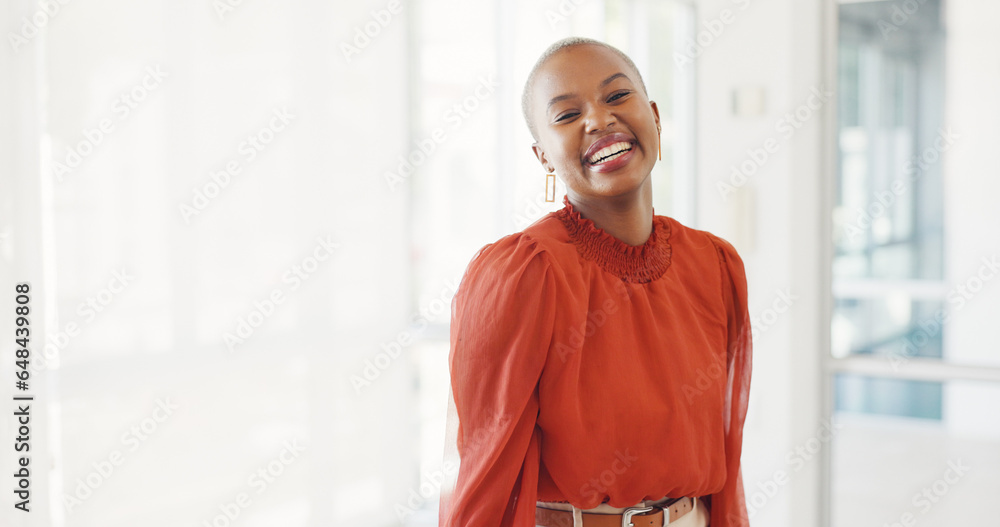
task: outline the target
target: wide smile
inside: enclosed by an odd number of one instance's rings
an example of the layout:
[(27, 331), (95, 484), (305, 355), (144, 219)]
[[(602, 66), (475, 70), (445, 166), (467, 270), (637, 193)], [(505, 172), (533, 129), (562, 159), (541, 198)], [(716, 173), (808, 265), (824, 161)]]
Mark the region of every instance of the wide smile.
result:
[(608, 162), (619, 156), (623, 155), (632, 149), (632, 144), (629, 142), (618, 142), (602, 149), (588, 159), (588, 162), (593, 165)]
[(588, 150), (583, 163), (591, 170), (597, 172), (608, 172), (616, 170), (628, 164), (635, 154), (637, 143), (631, 136), (621, 133), (616, 133), (604, 137), (594, 142)]

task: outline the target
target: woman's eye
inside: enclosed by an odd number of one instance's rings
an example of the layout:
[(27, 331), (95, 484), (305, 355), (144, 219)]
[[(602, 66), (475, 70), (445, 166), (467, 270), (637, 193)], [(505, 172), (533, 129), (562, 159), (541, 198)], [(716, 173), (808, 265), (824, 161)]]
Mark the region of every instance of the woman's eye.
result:
[(619, 99), (630, 93), (628, 90), (624, 91), (617, 92), (613, 94), (609, 97), (608, 102), (611, 102)]

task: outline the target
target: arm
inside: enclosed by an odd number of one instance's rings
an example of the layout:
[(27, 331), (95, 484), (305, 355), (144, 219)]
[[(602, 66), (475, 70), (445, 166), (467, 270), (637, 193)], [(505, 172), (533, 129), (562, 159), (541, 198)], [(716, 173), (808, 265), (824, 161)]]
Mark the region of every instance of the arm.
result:
[(733, 246), (723, 238), (713, 237), (719, 256), (722, 278), (722, 296), (727, 309), (727, 347), (726, 354), (727, 376), (725, 390), (726, 398), (723, 412), (727, 477), (723, 489), (709, 498), (710, 522), (711, 527), (744, 527), (749, 526), (741, 468), (742, 438), (750, 387), (752, 350), (751, 329), (747, 298), (747, 283), (743, 262)]
[(550, 345), (555, 313), (552, 276), (545, 255), (530, 238), (522, 235), (511, 235), (483, 248), (469, 265), (453, 301), (450, 364), (453, 399), (459, 424), (456, 446), (461, 459), (454, 491), (448, 496), (442, 496), (439, 525), (450, 527), (534, 527), (541, 436), (535, 424), (539, 409), (537, 387)]

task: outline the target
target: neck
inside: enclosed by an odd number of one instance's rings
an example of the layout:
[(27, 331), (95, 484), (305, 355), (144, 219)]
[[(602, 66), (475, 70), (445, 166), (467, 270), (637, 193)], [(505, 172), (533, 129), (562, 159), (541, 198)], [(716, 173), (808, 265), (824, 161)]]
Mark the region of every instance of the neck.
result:
[(613, 197), (582, 195), (567, 191), (569, 202), (580, 212), (581, 216), (592, 221), (596, 227), (600, 228), (628, 245), (637, 246), (645, 244), (651, 234), (653, 213), (651, 188), (648, 178), (643, 185), (631, 192)]

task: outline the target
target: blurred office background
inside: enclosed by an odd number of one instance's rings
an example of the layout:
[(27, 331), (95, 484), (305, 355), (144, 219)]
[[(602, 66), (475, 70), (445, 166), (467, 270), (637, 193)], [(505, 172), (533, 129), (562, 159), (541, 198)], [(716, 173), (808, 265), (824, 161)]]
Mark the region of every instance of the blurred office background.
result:
[[(773, 526), (956, 525), (992, 522), (992, 498), (1000, 489), (1000, 345), (995, 335), (1000, 309), (1000, 207), (995, 151), (1000, 141), (1000, 4), (991, 0), (824, 0), (264, 1), (15, 0), (0, 11), (0, 273), (5, 305), (14, 306), (14, 283), (32, 283), (31, 514), (15, 510), (8, 492), (0, 523), (15, 526), (435, 526), (447, 395), (448, 314), (456, 283), (475, 250), (562, 205), (544, 202), (544, 173), (532, 154), (518, 99), (525, 76), (542, 49), (562, 36), (581, 35), (606, 40), (635, 58), (664, 122), (664, 152), (654, 171), (655, 211), (732, 240), (747, 265), (756, 352), (742, 466), (752, 524)], [(14, 344), (4, 337), (1, 357), (0, 473), (15, 473)], [(2, 335), (14, 335), (14, 315), (0, 317)]]

